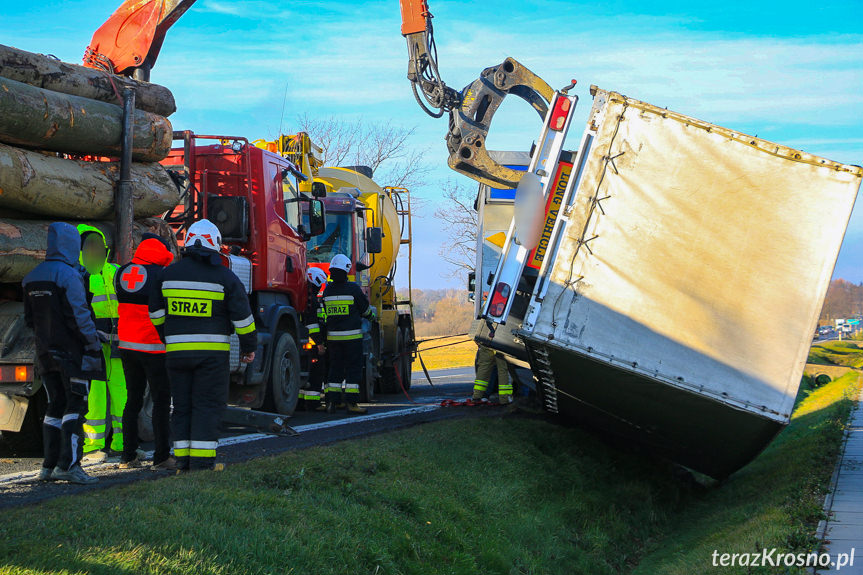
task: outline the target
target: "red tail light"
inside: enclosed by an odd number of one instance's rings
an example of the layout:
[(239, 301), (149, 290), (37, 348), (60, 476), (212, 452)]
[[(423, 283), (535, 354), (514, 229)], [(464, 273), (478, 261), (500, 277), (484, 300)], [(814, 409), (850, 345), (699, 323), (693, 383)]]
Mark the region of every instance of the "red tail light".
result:
[(489, 314), (494, 317), (501, 317), (505, 310), (511, 290), (510, 285), (500, 282), (495, 287), (492, 297), (491, 303), (489, 307)]
[(549, 125), (550, 129), (557, 131), (561, 131), (565, 125), (569, 113), (571, 109), (571, 102), (568, 98), (560, 96), (557, 100), (553, 109), (550, 123)]

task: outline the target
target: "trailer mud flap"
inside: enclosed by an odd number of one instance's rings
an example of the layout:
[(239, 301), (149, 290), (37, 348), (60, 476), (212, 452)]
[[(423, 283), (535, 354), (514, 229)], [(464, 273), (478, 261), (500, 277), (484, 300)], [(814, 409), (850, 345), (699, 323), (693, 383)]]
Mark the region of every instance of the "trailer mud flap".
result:
[(29, 399), (23, 396), (0, 394), (0, 431), (5, 431), (18, 432), (21, 430), (29, 404)]

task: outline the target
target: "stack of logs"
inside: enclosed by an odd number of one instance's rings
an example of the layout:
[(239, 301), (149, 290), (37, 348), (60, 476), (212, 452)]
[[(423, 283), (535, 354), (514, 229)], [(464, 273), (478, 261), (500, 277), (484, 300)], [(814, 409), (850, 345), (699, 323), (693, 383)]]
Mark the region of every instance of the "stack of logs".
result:
[(61, 62), (51, 57), (27, 52), (0, 45), (0, 282), (17, 282), (44, 258), (48, 225), (53, 221), (88, 222), (111, 234), (122, 141), (122, 91), (127, 85), (135, 88), (134, 138), (131, 173), (136, 235), (148, 230), (169, 237), (171, 231), (157, 216), (175, 207), (179, 201), (178, 187), (158, 162), (168, 155), (172, 142), (172, 127), (167, 117), (176, 110), (173, 96), (167, 88), (105, 73), (101, 71)]

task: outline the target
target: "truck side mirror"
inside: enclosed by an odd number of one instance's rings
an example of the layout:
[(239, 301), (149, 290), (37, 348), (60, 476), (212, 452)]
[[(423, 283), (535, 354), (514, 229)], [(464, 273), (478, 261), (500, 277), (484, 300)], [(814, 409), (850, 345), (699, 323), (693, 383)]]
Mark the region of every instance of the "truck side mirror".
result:
[(472, 293), (476, 291), (476, 275), (475, 271), (468, 272), (468, 292)]
[(307, 233), (308, 238), (323, 234), (326, 228), (326, 217), (324, 203), (318, 199), (313, 199), (309, 201), (309, 210), (308, 214), (309, 230)]
[(326, 197), (326, 186), (323, 182), (317, 181), (312, 182), (312, 193), (313, 197), (317, 198), (321, 198)]
[(367, 229), (366, 234), (366, 249), (369, 254), (378, 254), (382, 252), (382, 228), (378, 227), (372, 227)]

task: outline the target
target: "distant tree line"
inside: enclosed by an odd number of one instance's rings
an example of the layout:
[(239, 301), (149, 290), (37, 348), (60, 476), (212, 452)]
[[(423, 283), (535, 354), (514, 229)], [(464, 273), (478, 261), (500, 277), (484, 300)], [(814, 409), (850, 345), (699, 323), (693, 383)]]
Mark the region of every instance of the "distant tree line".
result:
[(450, 289), (426, 290), (413, 289), (412, 296), (415, 326), (418, 337), (464, 334), (469, 331), (474, 311), (473, 304), (467, 300), (467, 290)]
[(840, 318), (846, 318), (863, 315), (863, 283), (855, 284), (843, 279), (834, 279), (830, 283), (821, 313), (821, 320), (830, 320)]

